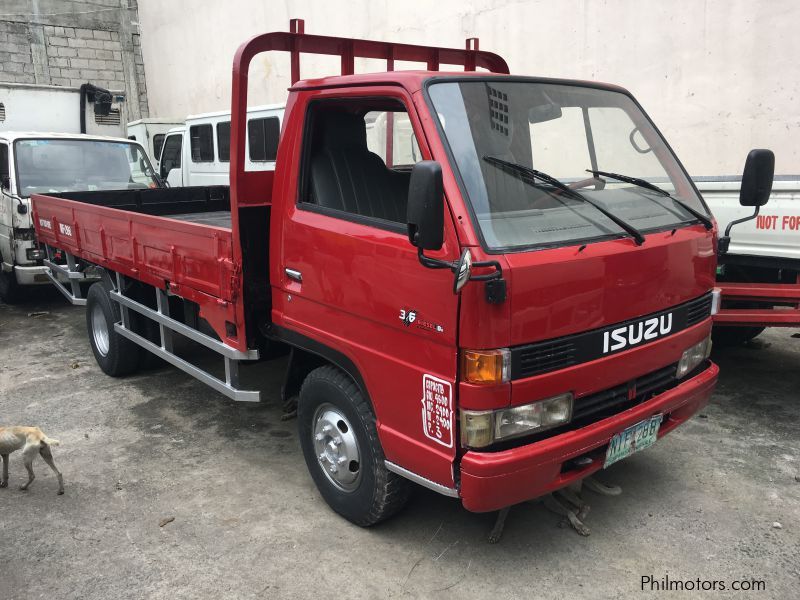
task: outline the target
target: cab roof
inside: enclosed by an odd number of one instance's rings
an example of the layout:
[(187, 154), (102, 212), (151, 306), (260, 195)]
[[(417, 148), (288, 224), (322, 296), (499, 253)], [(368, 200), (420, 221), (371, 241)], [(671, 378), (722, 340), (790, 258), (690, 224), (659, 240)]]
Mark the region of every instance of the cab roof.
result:
[(619, 86), (611, 84), (584, 80), (523, 76), (485, 71), (451, 71), (410, 70), (406, 71), (393, 71), (347, 75), (335, 75), (297, 81), (289, 91), (303, 91), (313, 89), (333, 87), (356, 87), (362, 85), (398, 85), (403, 87), (412, 94), (422, 89), (425, 82), (430, 79), (443, 80), (451, 79), (458, 80), (475, 78), (484, 79), (516, 81), (526, 81), (555, 84), (562, 84), (592, 87), (621, 92), (628, 94), (627, 90)]
[(105, 141), (120, 142), (138, 144), (135, 140), (130, 140), (125, 138), (86, 134), (55, 132), (41, 132), (19, 131), (0, 131), (0, 139), (11, 142), (21, 139), (67, 139), (93, 141)]

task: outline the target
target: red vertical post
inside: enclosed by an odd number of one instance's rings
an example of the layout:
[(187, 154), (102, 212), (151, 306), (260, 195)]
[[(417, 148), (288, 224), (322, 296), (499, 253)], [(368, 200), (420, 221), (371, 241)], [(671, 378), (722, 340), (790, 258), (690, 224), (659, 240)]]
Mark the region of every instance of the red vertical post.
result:
[(394, 71), (394, 50), (393, 46), (389, 45), (387, 51), (387, 55), (386, 59), (387, 63), (387, 72), (391, 72)]
[(354, 53), (352, 41), (343, 41), (341, 49), (341, 75), (352, 75), (354, 72)]
[[(296, 38), (293, 38), (291, 44), (290, 65), (291, 63), (291, 83), (293, 84), (300, 80), (300, 54)], [(290, 33), (298, 35), (304, 34), (304, 19), (290, 19)]]
[(467, 38), (465, 47), (467, 51), (467, 55), (465, 61), (465, 71), (476, 71), (476, 56), (479, 49), (479, 38), (474, 37), (472, 38)]
[(427, 65), (427, 69), (430, 71), (438, 71), (440, 66), (438, 49), (432, 47), (430, 54)]

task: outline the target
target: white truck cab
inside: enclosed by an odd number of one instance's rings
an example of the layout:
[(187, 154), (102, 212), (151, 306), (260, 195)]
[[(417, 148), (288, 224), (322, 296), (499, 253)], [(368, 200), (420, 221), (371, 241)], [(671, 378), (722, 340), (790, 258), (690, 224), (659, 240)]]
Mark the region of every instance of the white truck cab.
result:
[(143, 147), (138, 143), (122, 138), (66, 133), (18, 132), (0, 132), (0, 300), (10, 304), (19, 298), (20, 286), (50, 282), (43, 262), (44, 254), (35, 241), (31, 211), (30, 196), (36, 193), (56, 193), (76, 191), (131, 189), (146, 189), (158, 186), (158, 180)]
[(166, 135), (171, 130), (182, 125), (182, 121), (175, 118), (144, 118), (128, 123), (126, 129), (128, 139), (138, 142), (144, 146), (153, 165), (158, 169), (160, 157)]
[[(221, 111), (188, 116), (184, 126), (171, 129), (167, 132), (163, 145), (159, 168), (160, 175), (171, 187), (192, 186), (229, 185), (230, 139), (231, 111)], [(274, 170), (284, 110), (284, 104), (250, 107), (247, 112), (247, 138), (245, 144), (245, 167), (247, 171)]]

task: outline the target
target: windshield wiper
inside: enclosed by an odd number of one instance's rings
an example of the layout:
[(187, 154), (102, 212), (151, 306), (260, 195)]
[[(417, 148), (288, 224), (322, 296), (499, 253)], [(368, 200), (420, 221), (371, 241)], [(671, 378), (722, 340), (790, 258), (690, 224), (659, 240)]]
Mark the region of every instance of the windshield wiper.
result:
[(692, 207), (683, 201), (673, 196), (667, 191), (662, 188), (643, 179), (605, 171), (587, 169), (586, 171), (592, 174), (596, 177), (601, 176), (615, 179), (648, 189), (669, 198), (679, 206), (688, 212), (703, 224), (708, 231), (714, 226), (712, 220), (706, 215)]
[(484, 155), (483, 160), (529, 184), (536, 185), (535, 180), (537, 179), (551, 185), (570, 197), (593, 207), (611, 220), (632, 237), (637, 245), (642, 245), (645, 240), (644, 235), (634, 226), (612, 213), (602, 206), (571, 188), (566, 184), (546, 173), (520, 164), (511, 162), (489, 155)]

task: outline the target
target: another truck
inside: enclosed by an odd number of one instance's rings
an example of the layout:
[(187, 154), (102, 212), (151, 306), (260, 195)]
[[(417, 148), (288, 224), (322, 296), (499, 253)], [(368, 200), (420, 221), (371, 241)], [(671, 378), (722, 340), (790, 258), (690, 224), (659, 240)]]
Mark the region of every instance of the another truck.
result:
[[(144, 354), (156, 355), (237, 401), (259, 401), (261, 392), (242, 386), (239, 366), (289, 351), (282, 397), (296, 400), (299, 437), (307, 467), (322, 496), (335, 511), (362, 527), (377, 523), (403, 508), (413, 482), (458, 499), (470, 511), (492, 511), (554, 491), (647, 447), (689, 419), (709, 401), (719, 370), (709, 358), (712, 315), (715, 311), (716, 227), (694, 184), (658, 130), (629, 92), (613, 85), (510, 75), (506, 61), (468, 39), (465, 50), (305, 34), (301, 20), (292, 20), (290, 30), (256, 36), (238, 48), (233, 65), (229, 186), (34, 195), (36, 233), (47, 250), (52, 271), (78, 280), (89, 267), (102, 276), (85, 297), (88, 338), (99, 366), (111, 377), (140, 370)], [(255, 55), (288, 51), (292, 77), (274, 171), (246, 169), (248, 68)], [(300, 80), (302, 53), (333, 55), (341, 61), (341, 75)], [(182, 352), (175, 341), (199, 343), (220, 358), (218, 371)], [(355, 58), (386, 60), (386, 73), (354, 74)], [(767, 179), (760, 154), (748, 168), (747, 178)], [(395, 61), (422, 62), (425, 70), (395, 72)], [(387, 124), (386, 133), (368, 135), (368, 122)], [(414, 149), (395, 159), (395, 135), (408, 136), (396, 147)], [(446, 72), (440, 65), (457, 65), (463, 72)]]
[(800, 209), (800, 175), (783, 175), (774, 178), (768, 209), (763, 214), (758, 206), (753, 216), (753, 207), (741, 206), (737, 201), (742, 183), (741, 177), (711, 178), (695, 178), (696, 184), (721, 226), (720, 235), (726, 236), (727, 224), (737, 222), (728, 232), (729, 242), (720, 254), (717, 278), (722, 294), (721, 310), (715, 317), (714, 338), (716, 342), (726, 344), (740, 344), (755, 338), (767, 327), (800, 327)]
[[(160, 164), (160, 177), (172, 187), (229, 185), (231, 111), (219, 111), (189, 116), (183, 125), (169, 130), (164, 141), (164, 156)], [(282, 104), (248, 107), (247, 114), (247, 135), (245, 143), (245, 169), (251, 171), (274, 170), (284, 109)]]
[(126, 102), (124, 92), (104, 90), (88, 83), (78, 88), (33, 84), (24, 84), (0, 82), (0, 131), (48, 131), (64, 133), (82, 133), (101, 136), (123, 137), (125, 133)]
[(35, 193), (78, 190), (149, 189), (160, 185), (142, 146), (124, 139), (69, 133), (55, 133), (0, 131), (0, 300), (7, 303), (19, 302), (25, 286), (49, 283), (44, 251), (36, 243), (30, 209), (30, 196)]

